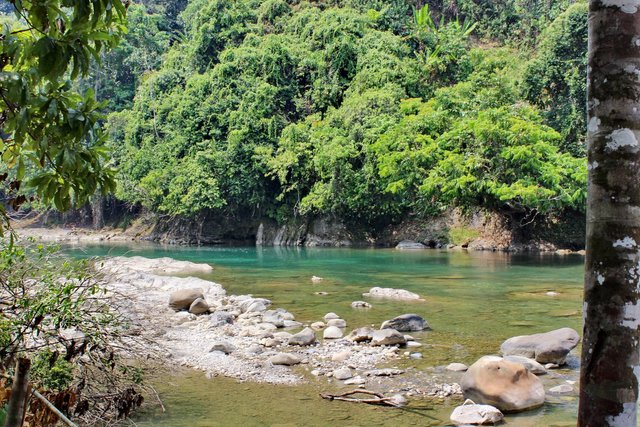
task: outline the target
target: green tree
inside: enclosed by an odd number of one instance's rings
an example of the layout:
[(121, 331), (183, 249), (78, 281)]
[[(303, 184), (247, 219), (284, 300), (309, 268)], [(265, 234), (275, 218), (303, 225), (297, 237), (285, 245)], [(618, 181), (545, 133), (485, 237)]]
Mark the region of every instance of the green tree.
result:
[[(105, 165), (107, 157), (99, 124), (101, 104), (97, 102), (91, 89), (80, 95), (74, 91), (70, 81), (89, 72), (92, 58), (98, 60), (100, 52), (116, 45), (125, 29), (126, 10), (121, 0), (96, 0), (84, 2), (49, 1), (45, 3), (25, 0), (13, 3), (16, 20), (3, 22), (0, 38), (0, 123), (1, 135), (0, 152), (5, 173), (1, 175), (12, 206), (17, 207), (24, 199), (10, 196), (21, 186), (27, 167), (34, 166), (36, 171), (27, 184), (33, 187), (45, 202), (53, 202), (58, 209), (66, 210), (74, 203), (81, 203), (98, 190), (109, 191), (114, 188), (114, 171)], [(3, 223), (7, 219), (4, 207), (0, 206)]]
[(563, 12), (542, 34), (537, 58), (530, 62), (525, 72), (523, 85), (525, 98), (542, 109), (547, 123), (561, 133), (564, 139), (563, 150), (578, 155), (584, 155), (585, 151), (586, 105), (584, 101), (586, 96), (587, 50), (587, 19), (588, 5), (584, 3), (576, 3)]

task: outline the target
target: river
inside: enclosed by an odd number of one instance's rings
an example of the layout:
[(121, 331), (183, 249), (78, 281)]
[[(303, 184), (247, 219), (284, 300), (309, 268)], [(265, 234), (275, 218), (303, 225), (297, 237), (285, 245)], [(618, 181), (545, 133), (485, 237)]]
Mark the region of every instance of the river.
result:
[[(434, 330), (413, 334), (425, 346), (420, 349), (423, 359), (402, 361), (400, 367), (424, 370), (458, 361), (470, 365), (482, 355), (495, 354), (503, 341), (511, 336), (543, 332), (562, 327), (571, 327), (581, 332), (582, 283), (584, 258), (580, 255), (528, 254), (425, 250), (421, 251), (402, 251), (383, 249), (240, 248), (232, 247), (180, 247), (137, 244), (125, 245), (75, 246), (65, 249), (74, 256), (137, 255), (154, 258), (164, 256), (213, 265), (213, 274), (199, 276), (223, 284), (229, 294), (248, 294), (271, 299), (276, 307), (282, 307), (294, 313), (301, 322), (319, 321), (327, 312), (336, 312), (353, 327), (376, 324), (400, 314), (416, 312), (426, 318)], [(406, 425), (445, 426), (452, 408), (460, 402), (443, 401), (439, 403), (412, 401), (407, 409), (394, 409), (321, 400), (317, 393), (331, 388), (324, 379), (311, 378), (308, 385), (292, 387), (245, 383), (220, 378), (208, 379), (199, 373), (187, 372), (177, 376), (153, 379), (167, 409), (165, 413), (158, 409), (143, 411), (134, 421), (140, 426), (315, 426)], [(550, 398), (543, 408), (506, 418), (509, 424), (517, 426), (575, 426), (578, 398), (574, 395)], [(374, 286), (401, 288), (420, 294), (425, 302), (402, 302), (370, 300), (374, 308), (356, 310), (349, 307), (352, 301), (364, 299), (361, 294)], [(572, 354), (570, 368), (552, 372), (558, 383), (577, 380), (578, 347)], [(310, 279), (313, 275), (323, 277), (323, 282), (314, 284)]]

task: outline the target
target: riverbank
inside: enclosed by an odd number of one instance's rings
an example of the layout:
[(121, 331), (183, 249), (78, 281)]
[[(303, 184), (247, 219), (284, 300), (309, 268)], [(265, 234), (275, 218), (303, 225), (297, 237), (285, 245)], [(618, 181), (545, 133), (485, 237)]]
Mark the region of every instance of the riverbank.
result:
[[(401, 377), (407, 370), (386, 367), (404, 357), (402, 350), (396, 345), (375, 346), (357, 343), (347, 339), (322, 339), (322, 332), (315, 332), (313, 338), (302, 345), (292, 345), (294, 333), (313, 325), (295, 322), (295, 316), (284, 308), (270, 309), (270, 301), (248, 295), (228, 295), (222, 285), (195, 277), (180, 277), (191, 273), (210, 273), (211, 266), (163, 258), (154, 260), (140, 257), (114, 257), (95, 263), (104, 274), (109, 295), (130, 300), (126, 314), (131, 322), (133, 334), (148, 345), (140, 349), (141, 353), (160, 357), (161, 364), (188, 367), (205, 372), (208, 377), (223, 376), (245, 381), (295, 385), (307, 382), (310, 376), (332, 378), (338, 377), (348, 385), (373, 387), (385, 392), (401, 388), (409, 395), (418, 395), (446, 397), (453, 395), (461, 397), (458, 385), (440, 382), (446, 375), (434, 376), (413, 372), (411, 380)], [(199, 289), (210, 309), (205, 313), (198, 315), (183, 311), (177, 312), (167, 305), (172, 294), (185, 289)], [(421, 347), (420, 343), (413, 341), (409, 348)]]
[[(15, 227), (21, 238), (31, 238), (42, 242), (75, 245), (108, 243), (112, 244), (138, 242), (150, 242), (183, 246), (189, 244), (184, 241), (159, 237), (150, 232), (152, 228), (138, 224), (125, 230), (116, 228), (107, 228), (96, 230), (86, 227), (43, 227), (39, 226)], [(584, 249), (558, 249), (555, 245), (543, 244), (536, 244), (512, 246), (493, 246), (487, 243), (487, 239), (480, 239), (469, 241), (464, 240), (458, 244), (435, 244), (426, 238), (417, 238), (418, 240), (403, 239), (416, 235), (405, 231), (397, 236), (402, 239), (394, 247), (399, 250), (422, 250), (435, 249), (484, 251), (546, 253), (550, 254), (567, 255), (573, 254), (584, 255)], [(248, 242), (252, 245), (256, 242)]]

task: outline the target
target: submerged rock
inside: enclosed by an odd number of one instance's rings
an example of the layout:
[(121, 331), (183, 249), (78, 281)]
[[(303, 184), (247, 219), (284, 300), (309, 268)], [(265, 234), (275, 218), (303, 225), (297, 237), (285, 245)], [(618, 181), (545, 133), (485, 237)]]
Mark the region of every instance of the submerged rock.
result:
[(378, 287), (374, 287), (369, 290), (368, 294), (367, 292), (362, 295), (366, 297), (383, 298), (403, 300), (419, 300), (421, 299), (419, 295), (409, 291), (403, 289), (385, 288)]
[(396, 245), (395, 249), (402, 250), (415, 250), (424, 249), (428, 248), (424, 244), (410, 240), (403, 240)]
[(467, 400), (463, 405), (455, 408), (450, 417), (452, 422), (457, 425), (493, 425), (503, 421), (504, 416), (500, 410), (490, 405), (478, 405), (469, 400)]
[(170, 294), (169, 301), (169, 307), (176, 311), (188, 310), (193, 302), (197, 299), (204, 299), (203, 290), (200, 288), (192, 288), (190, 289), (182, 289), (175, 291)]
[(465, 397), (479, 403), (495, 406), (502, 411), (520, 411), (534, 408), (544, 404), (545, 394), (544, 388), (540, 379), (530, 372), (521, 364), (508, 361), (500, 357), (494, 356), (484, 356), (474, 363), (467, 371), (462, 378), (461, 385)]
[(549, 389), (549, 393), (552, 394), (562, 395), (563, 394), (570, 394), (574, 392), (573, 388), (571, 385), (567, 384), (563, 384), (556, 386)]
[(576, 331), (570, 328), (563, 328), (548, 332), (530, 335), (519, 336), (508, 339), (501, 346), (501, 353), (506, 356), (511, 355), (515, 355), (522, 356), (533, 359), (542, 364), (553, 363), (560, 365), (565, 363), (566, 357), (571, 350), (577, 346), (580, 341), (580, 337)]
[(382, 323), (381, 329), (394, 329), (400, 332), (404, 332), (421, 331), (425, 329), (431, 329), (426, 321), (420, 316), (416, 314), (404, 314), (393, 318), (395, 319), (388, 320)]

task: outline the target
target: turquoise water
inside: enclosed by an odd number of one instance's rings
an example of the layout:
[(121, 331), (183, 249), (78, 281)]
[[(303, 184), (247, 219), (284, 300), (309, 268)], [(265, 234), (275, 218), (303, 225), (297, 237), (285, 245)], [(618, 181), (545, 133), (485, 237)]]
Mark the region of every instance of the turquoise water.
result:
[[(455, 361), (470, 364), (482, 355), (496, 353), (502, 341), (514, 335), (530, 334), (567, 326), (581, 331), (583, 257), (578, 255), (513, 255), (501, 253), (431, 250), (414, 252), (379, 249), (223, 248), (190, 248), (143, 245), (129, 245), (69, 247), (67, 251), (75, 256), (132, 255), (173, 258), (211, 264), (214, 268), (213, 273), (199, 276), (222, 283), (230, 294), (250, 294), (271, 299), (276, 307), (283, 307), (295, 314), (298, 321), (309, 322), (319, 320), (329, 311), (337, 312), (353, 327), (374, 324), (403, 313), (415, 312), (427, 319), (434, 331), (413, 334), (426, 345), (422, 360), (406, 362), (419, 370)], [(291, 388), (239, 383), (225, 379), (209, 380), (198, 374), (174, 376), (170, 381), (159, 381), (158, 387), (168, 409), (166, 413), (150, 411), (137, 420), (138, 425), (194, 426), (225, 425), (445, 425), (452, 407), (459, 402), (445, 402), (436, 406), (426, 402), (412, 402), (416, 410), (402, 411), (320, 400), (316, 395), (323, 383)], [(510, 418), (513, 426), (574, 425), (577, 402), (575, 396), (553, 400), (542, 409)], [(402, 302), (370, 300), (374, 308), (367, 310), (354, 310), (350, 306), (351, 301), (364, 299), (361, 294), (374, 286), (401, 288), (420, 294), (425, 300), (421, 302)], [(577, 379), (576, 369), (558, 371), (563, 378)], [(315, 275), (324, 279), (320, 284), (313, 284), (310, 278)], [(292, 403), (303, 412), (291, 411)], [(551, 290), (556, 296), (547, 295)]]

